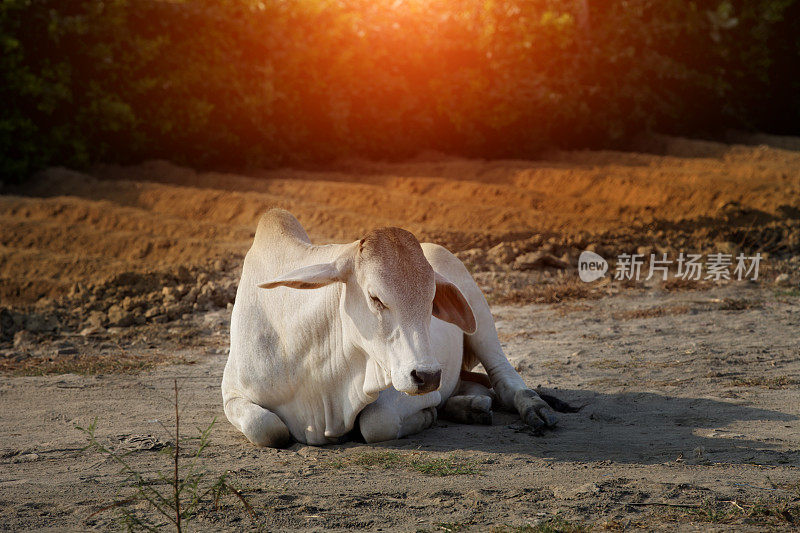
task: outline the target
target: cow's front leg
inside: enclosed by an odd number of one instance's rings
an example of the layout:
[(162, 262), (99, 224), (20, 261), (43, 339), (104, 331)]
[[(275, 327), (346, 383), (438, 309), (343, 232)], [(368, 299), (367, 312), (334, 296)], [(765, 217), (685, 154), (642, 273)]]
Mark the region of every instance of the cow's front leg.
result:
[(371, 443), (399, 438), (419, 432), (433, 425), (436, 421), (436, 407), (441, 401), (441, 394), (437, 391), (423, 395), (412, 396), (399, 392), (392, 387), (381, 392), (377, 400), (365, 407), (359, 416), (359, 429), (366, 442)]
[(480, 362), (488, 374), (493, 390), (502, 404), (517, 411), (524, 422), (538, 430), (555, 426), (558, 419), (549, 405), (533, 390), (528, 387), (504, 354), (498, 338), (493, 316), (487, 302), (472, 278), (468, 278), (464, 284), (461, 291), (467, 294), (477, 322), (477, 329), (474, 334), (465, 336), (465, 344), (464, 357), (467, 362)]
[(503, 405), (516, 410), (524, 422), (534, 428), (537, 432), (547, 428), (552, 428), (557, 424), (558, 418), (552, 408), (539, 396), (537, 392), (527, 387), (524, 382), (501, 352), (491, 359), (486, 357), (490, 364), (483, 363), (491, 378), (494, 390)]
[(241, 397), (233, 397), (226, 400), (224, 404), (224, 412), (231, 423), (238, 429), (255, 445), (265, 447), (283, 448), (292, 444), (292, 439), (289, 430), (280, 418), (274, 413)]
[(493, 389), (502, 404), (517, 411), (524, 422), (531, 426), (537, 431), (553, 427), (557, 424), (558, 419), (553, 410), (536, 392), (527, 386), (502, 352), (493, 324), (486, 319), (486, 329), (479, 332), (482, 336), (478, 338), (467, 338), (467, 348), (483, 365), (489, 375)]

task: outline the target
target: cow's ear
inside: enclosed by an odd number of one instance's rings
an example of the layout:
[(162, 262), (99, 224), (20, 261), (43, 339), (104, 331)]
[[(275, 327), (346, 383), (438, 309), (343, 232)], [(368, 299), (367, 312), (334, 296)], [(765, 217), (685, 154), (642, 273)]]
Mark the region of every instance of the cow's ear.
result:
[(333, 262), (316, 264), (300, 268), (289, 272), (269, 281), (259, 284), (260, 288), (269, 289), (282, 286), (300, 289), (310, 289), (319, 288), (335, 282), (345, 282), (352, 272), (355, 243), (347, 248)]
[(435, 273), (436, 292), (433, 302), (433, 316), (457, 326), (463, 330), (466, 334), (473, 334), (476, 330), (476, 321), (474, 315), (470, 306), (459, 289), (452, 283), (439, 273)]
[(267, 282), (259, 284), (258, 287), (268, 289), (282, 286), (300, 289), (312, 289), (322, 287), (337, 281), (343, 281), (346, 279), (337, 268), (335, 263), (323, 263), (300, 268), (285, 274)]

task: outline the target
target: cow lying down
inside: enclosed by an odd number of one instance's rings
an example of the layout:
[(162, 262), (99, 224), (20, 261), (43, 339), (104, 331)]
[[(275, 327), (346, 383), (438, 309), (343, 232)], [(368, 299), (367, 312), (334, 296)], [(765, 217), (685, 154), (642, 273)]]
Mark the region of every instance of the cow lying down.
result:
[[(491, 423), (492, 394), (507, 407), (515, 409), (526, 423), (537, 429), (552, 427), (557, 420), (548, 404), (524, 383), (502, 352), (489, 306), (465, 266), (451, 253), (437, 244), (421, 243), (409, 232), (396, 228), (375, 229), (358, 241), (347, 244), (313, 245), (297, 219), (287, 211), (274, 209), (261, 217), (252, 247), (247, 253), (232, 315), (230, 353), (222, 380), (223, 409), (229, 421), (257, 446), (283, 447), (295, 441), (315, 445), (338, 442), (356, 428), (367, 442), (395, 439), (429, 428), (437, 419), (437, 411), (452, 420), (468, 423)], [(469, 372), (480, 362), (489, 376)]]

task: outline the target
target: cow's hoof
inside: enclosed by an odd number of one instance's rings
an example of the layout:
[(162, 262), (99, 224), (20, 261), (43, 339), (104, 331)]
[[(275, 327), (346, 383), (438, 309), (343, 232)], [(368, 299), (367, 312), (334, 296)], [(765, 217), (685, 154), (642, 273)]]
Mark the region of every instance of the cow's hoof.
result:
[(463, 414), (465, 423), (470, 424), (487, 425), (491, 425), (493, 421), (492, 413), (491, 409), (492, 405), (492, 401), (489, 396), (477, 395), (475, 396), (464, 396), (469, 402), (465, 409)]
[(436, 407), (431, 407), (421, 410), (425, 418), (424, 426), (426, 429), (431, 427), (435, 425), (438, 419), (438, 412)]
[(558, 418), (550, 407), (545, 401), (541, 399), (535, 391), (528, 389), (521, 389), (515, 394), (514, 401), (515, 406), (523, 421), (538, 432), (554, 427), (558, 423)]
[(486, 395), (457, 395), (449, 398), (444, 407), (442, 413), (443, 418), (456, 422), (466, 424), (470, 424), (491, 425), (493, 420), (491, 408), (492, 406), (492, 398)]

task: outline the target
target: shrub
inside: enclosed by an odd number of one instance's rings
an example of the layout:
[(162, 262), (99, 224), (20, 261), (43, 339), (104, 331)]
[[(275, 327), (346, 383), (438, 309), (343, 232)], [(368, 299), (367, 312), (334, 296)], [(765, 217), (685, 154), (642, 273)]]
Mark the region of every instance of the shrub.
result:
[(706, 136), (731, 126), (796, 132), (800, 108), (795, 96), (800, 86), (796, 60), (800, 48), (799, 3), (794, 0), (702, 0), (689, 3), (677, 0), (397, 0), (104, 0), (4, 0), (0, 5), (0, 37), (2, 74), (0, 122), (0, 170), (4, 176), (21, 178), (49, 163), (78, 166), (97, 161), (124, 162), (160, 157), (197, 166), (236, 167), (326, 160), (337, 156), (401, 157), (429, 148), (481, 156), (528, 156), (543, 146), (614, 146), (645, 130)]

